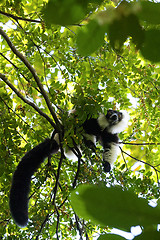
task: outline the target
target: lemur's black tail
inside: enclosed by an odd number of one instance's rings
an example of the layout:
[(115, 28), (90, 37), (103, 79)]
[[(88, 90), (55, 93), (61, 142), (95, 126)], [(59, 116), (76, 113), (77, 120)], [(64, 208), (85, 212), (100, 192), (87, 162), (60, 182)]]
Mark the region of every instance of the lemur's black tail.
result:
[(9, 200), (10, 210), (13, 218), (18, 226), (23, 227), (27, 225), (28, 219), (28, 197), (30, 189), (31, 178), (34, 173), (38, 168), (43, 161), (47, 157), (51, 154), (55, 153), (58, 151), (59, 147), (57, 143), (54, 139), (46, 139), (45, 141), (41, 143), (25, 154), (25, 155), (22, 159), (13, 175), (12, 184), (10, 192), (10, 202)]

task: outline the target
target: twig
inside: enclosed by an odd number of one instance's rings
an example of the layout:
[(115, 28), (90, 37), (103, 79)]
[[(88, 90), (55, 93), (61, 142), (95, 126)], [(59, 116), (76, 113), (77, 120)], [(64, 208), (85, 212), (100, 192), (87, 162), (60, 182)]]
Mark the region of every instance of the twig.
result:
[(75, 213), (75, 217), (77, 228), (78, 231), (80, 236), (80, 240), (84, 240), (83, 239), (82, 237), (83, 233), (79, 225), (79, 219), (77, 215)]
[[(54, 210), (51, 214), (47, 214), (42, 224), (41, 223), (41, 227), (39, 231), (38, 232), (37, 237), (36, 235), (36, 240), (38, 240), (38, 238), (44, 227), (46, 223), (52, 215), (56, 213), (56, 210)], [(62, 203), (57, 209), (59, 210), (65, 203), (68, 198), (67, 196)]]
[(0, 96), (1, 101), (5, 104), (8, 109), (8, 112), (10, 110), (11, 111), (19, 118), (34, 132), (36, 131), (23, 119), (20, 115), (19, 115), (10, 107), (8, 105)]
[(81, 158), (82, 157), (78, 157), (78, 165), (76, 173), (73, 184), (72, 185), (73, 188), (75, 188), (76, 184), (79, 174), (80, 170)]
[(123, 150), (121, 150), (123, 153), (127, 155), (134, 160), (135, 160), (142, 163), (147, 165), (154, 169), (155, 173), (156, 173), (157, 181), (158, 186), (160, 187), (160, 185), (158, 175), (158, 171), (160, 174), (160, 171), (156, 169), (156, 167), (142, 160), (140, 160), (132, 156)]
[(69, 149), (73, 152), (73, 153), (78, 159), (78, 164), (76, 173), (73, 184), (72, 185), (73, 188), (75, 188), (77, 179), (78, 179), (79, 174), (80, 170), (80, 166), (82, 159), (81, 160), (82, 156), (82, 155), (73, 138), (72, 137), (72, 142), (74, 146), (75, 147)]
[(126, 167), (127, 171), (128, 169), (127, 162), (126, 162), (123, 152), (122, 148), (119, 146), (120, 149), (122, 154), (122, 157), (125, 163)]
[(40, 234), (43, 228), (48, 220), (50, 215), (48, 213), (46, 217), (44, 220), (38, 233), (36, 237), (36, 240), (38, 240)]
[(56, 231), (57, 240), (59, 240), (58, 232), (59, 226), (59, 215), (60, 217), (58, 209), (55, 204), (55, 209), (57, 214), (57, 218)]
[(58, 188), (59, 179), (60, 175), (60, 171), (63, 159), (65, 159), (64, 151), (63, 150), (62, 145), (61, 148), (61, 157), (59, 162), (58, 167), (57, 173), (55, 186), (54, 189), (54, 195), (52, 203), (54, 206), (55, 202), (56, 196)]
[(37, 107), (37, 105), (34, 105), (36, 104), (32, 102), (25, 98), (11, 83), (4, 74), (0, 73), (0, 78), (15, 92), (18, 97), (22, 99), (25, 103), (29, 105), (33, 108), (42, 116), (46, 119), (47, 119), (48, 123), (49, 121), (51, 125), (55, 128), (56, 128), (56, 125), (55, 124), (50, 117)]
[[(21, 76), (22, 74), (23, 79), (24, 78), (29, 84), (30, 82), (24, 74), (20, 71), (19, 67), (18, 67), (9, 59), (5, 56), (4, 55), (4, 54), (0, 52), (0, 55), (7, 61), (18, 71)], [(37, 92), (41, 93), (40, 90), (36, 87), (34, 87), (36, 91), (39, 91)]]
[(158, 170), (152, 165), (142, 160), (136, 158), (132, 156), (123, 150), (121, 149), (122, 152), (127, 155), (131, 158), (135, 160), (145, 164), (153, 168), (157, 171), (160, 172), (159, 170)]
[(42, 84), (35, 70), (24, 55), (18, 51), (9, 38), (5, 32), (0, 28), (0, 33), (4, 38), (9, 46), (13, 52), (14, 53), (15, 53), (17, 57), (21, 59), (22, 61), (32, 74), (43, 96), (50, 112), (57, 125), (54, 126), (57, 131), (59, 132), (61, 131), (60, 127), (60, 123), (53, 109), (52, 105), (48, 96), (44, 89)]
[(160, 145), (160, 143), (135, 143), (129, 142), (131, 143), (127, 142), (119, 142), (119, 144), (123, 144), (132, 145)]
[(43, 22), (39, 20), (35, 20), (26, 18), (19, 17), (9, 13), (4, 12), (0, 10), (0, 14), (4, 15), (8, 17), (10, 17), (17, 21), (18, 20), (26, 21), (31, 22), (39, 23)]

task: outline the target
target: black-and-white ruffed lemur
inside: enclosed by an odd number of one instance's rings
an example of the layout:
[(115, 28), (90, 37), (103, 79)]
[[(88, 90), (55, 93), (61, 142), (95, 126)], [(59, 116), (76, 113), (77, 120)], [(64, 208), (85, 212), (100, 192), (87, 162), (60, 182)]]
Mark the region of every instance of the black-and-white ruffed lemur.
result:
[[(59, 138), (58, 134), (53, 134), (52, 137), (47, 139), (26, 153), (18, 165), (16, 170), (13, 175), (11, 188), (10, 193), (10, 199), (9, 203), (12, 216), (18, 226), (23, 227), (27, 225), (28, 219), (28, 197), (30, 189), (31, 178), (34, 173), (45, 159), (47, 157), (58, 152), (59, 148)], [(129, 116), (126, 111), (122, 111), (108, 110), (106, 115), (101, 113), (98, 118), (90, 118), (86, 120), (83, 124), (84, 134), (84, 142), (91, 141), (94, 146), (98, 139), (103, 147), (103, 166), (105, 172), (109, 172), (111, 169), (112, 164), (113, 164), (117, 157), (118, 145), (119, 139), (117, 134), (121, 132), (127, 127)]]

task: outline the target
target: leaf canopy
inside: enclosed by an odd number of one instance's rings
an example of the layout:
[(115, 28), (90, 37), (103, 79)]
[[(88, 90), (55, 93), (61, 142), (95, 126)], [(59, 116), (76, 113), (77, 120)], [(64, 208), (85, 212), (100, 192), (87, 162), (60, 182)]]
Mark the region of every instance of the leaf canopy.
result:
[[(159, 221), (159, 205), (154, 209), (147, 205), (147, 201), (159, 200), (160, 144), (159, 124), (160, 112), (160, 100), (159, 35), (159, 18), (160, 14), (159, 3), (144, 1), (128, 2), (124, 1), (80, 0), (52, 0), (48, 1), (24, 0), (15, 1), (2, 0), (0, 6), (0, 140), (0, 239), (7, 239), (94, 239), (123, 239), (115, 234), (108, 234), (114, 226), (127, 229), (134, 224), (143, 224), (142, 234), (134, 239), (151, 239), (151, 235), (157, 240), (160, 234), (155, 230)], [(62, 132), (62, 124), (65, 131), (62, 143), (63, 148), (67, 149), (81, 146), (82, 153), (78, 152), (76, 157), (70, 156), (64, 157), (61, 151), (45, 160), (32, 178), (29, 206), (29, 222), (26, 228), (20, 229), (14, 223), (9, 210), (9, 194), (13, 173), (25, 153), (51, 135), (53, 130)], [(106, 112), (109, 108), (128, 111), (130, 115), (129, 127), (119, 135), (121, 150), (110, 174), (104, 174), (102, 164), (102, 147), (98, 144), (95, 153), (83, 145), (82, 131), (82, 124), (87, 117), (97, 117), (100, 112)], [(72, 207), (69, 196), (74, 188), (80, 184), (97, 185), (102, 187), (89, 193), (84, 191), (82, 199), (76, 200), (88, 208), (77, 217)], [(118, 207), (109, 208), (111, 214), (111, 208), (115, 216), (111, 216), (109, 221), (106, 215), (99, 215), (100, 210), (104, 213), (103, 209), (109, 192), (109, 200), (112, 207), (115, 200)], [(76, 117), (69, 117), (68, 111), (76, 108)], [(88, 220), (79, 218), (84, 212)], [(119, 196), (126, 201), (122, 205)], [(75, 194), (75, 199), (81, 197)], [(93, 199), (99, 201), (98, 205)], [(121, 186), (121, 191), (116, 185)], [(102, 225), (96, 224), (100, 221)]]

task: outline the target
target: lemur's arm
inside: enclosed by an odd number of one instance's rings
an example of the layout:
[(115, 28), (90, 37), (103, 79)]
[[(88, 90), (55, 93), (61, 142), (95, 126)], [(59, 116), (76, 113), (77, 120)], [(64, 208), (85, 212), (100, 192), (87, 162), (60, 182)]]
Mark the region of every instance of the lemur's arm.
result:
[(95, 152), (96, 146), (96, 141), (98, 138), (101, 131), (101, 128), (97, 120), (98, 119), (92, 118), (88, 119), (82, 124), (84, 125), (82, 125), (85, 132), (83, 135), (83, 139), (86, 146), (91, 149)]
[(110, 172), (111, 168), (111, 167), (116, 159), (117, 159), (118, 151), (118, 145), (119, 139), (117, 134), (115, 134), (109, 133), (107, 129), (104, 129), (101, 133), (100, 140), (102, 144), (103, 148), (103, 162), (104, 172)]
[(104, 151), (103, 152), (103, 164), (104, 170), (105, 172), (109, 172), (111, 170), (111, 166), (112, 166), (114, 162), (117, 158), (119, 148), (118, 144), (119, 142), (118, 133), (122, 132), (127, 126), (128, 124), (129, 119), (129, 115), (126, 111), (116, 112), (118, 111), (109, 110), (107, 113), (106, 117), (109, 122), (109, 123), (108, 127), (104, 120), (103, 114), (102, 117), (99, 118), (99, 122), (105, 123), (105, 126), (104, 127), (101, 133), (100, 139), (103, 146)]
[(51, 154), (55, 153), (58, 151), (59, 147), (57, 143), (54, 139), (46, 139), (45, 141), (41, 143), (25, 154), (25, 155), (22, 159), (13, 175), (12, 184), (10, 192), (10, 199), (9, 203), (10, 205), (10, 210), (13, 218), (17, 224), (18, 225), (22, 227), (26, 226), (28, 221), (28, 197), (30, 189), (31, 178), (34, 173), (45, 159), (47, 157)]

